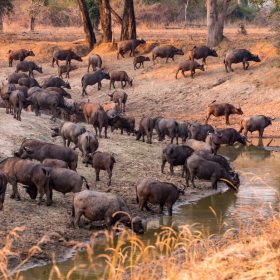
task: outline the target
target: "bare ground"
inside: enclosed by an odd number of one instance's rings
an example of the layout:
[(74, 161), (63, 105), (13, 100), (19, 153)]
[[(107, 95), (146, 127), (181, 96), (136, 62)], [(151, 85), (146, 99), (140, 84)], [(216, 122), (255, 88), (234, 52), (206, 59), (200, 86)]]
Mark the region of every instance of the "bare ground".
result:
[[(135, 116), (138, 122), (142, 115), (173, 117), (179, 120), (195, 120), (203, 122), (207, 105), (214, 100), (241, 105), (245, 115), (265, 114), (276, 118), (275, 122), (266, 131), (266, 137), (279, 137), (280, 98), (279, 91), (279, 79), (280, 75), (275, 41), (275, 34), (267, 29), (248, 28), (249, 35), (245, 37), (236, 35), (236, 29), (226, 29), (226, 39), (218, 49), (219, 58), (208, 58), (205, 72), (197, 72), (195, 79), (183, 78), (180, 74), (175, 81), (176, 65), (187, 57), (176, 57), (175, 61), (165, 64), (163, 60), (155, 65), (151, 62), (145, 63), (145, 68), (134, 72), (131, 58), (117, 60), (114, 48), (111, 44), (97, 46), (93, 52), (100, 54), (108, 70), (126, 70), (134, 79), (134, 87), (125, 89), (129, 95), (127, 114)], [(10, 187), (5, 202), (5, 209), (1, 214), (0, 235), (0, 246), (2, 246), (6, 234), (16, 226), (25, 226), (25, 231), (14, 246), (20, 257), (13, 260), (12, 265), (25, 258), (29, 248), (45, 235), (52, 235), (51, 239), (40, 244), (44, 252), (36, 255), (36, 261), (50, 260), (54, 251), (60, 258), (69, 244), (62, 240), (87, 240), (92, 232), (87, 229), (74, 230), (71, 225), (70, 215), (72, 195), (55, 194), (52, 207), (37, 206), (36, 202), (32, 202), (21, 188), (22, 202), (13, 201), (9, 198)], [(112, 186), (108, 190), (106, 174), (101, 173), (101, 182), (94, 183), (94, 170), (84, 167), (80, 161), (78, 171), (92, 183), (94, 189), (117, 193), (125, 198), (133, 212), (145, 218), (149, 217), (146, 212), (139, 213), (135, 199), (135, 186), (139, 180), (147, 176), (163, 180), (171, 181), (180, 187), (184, 182), (179, 175), (179, 168), (175, 177), (160, 173), (161, 151), (166, 143), (159, 143), (155, 140), (152, 145), (136, 141), (133, 136), (121, 135), (117, 132), (109, 135), (110, 139), (100, 139), (100, 150), (114, 153), (117, 161), (114, 169)], [(53, 32), (32, 35), (20, 34), (10, 34), (3, 39), (0, 50), (1, 61), (0, 76), (4, 81), (9, 73), (13, 72), (14, 68), (7, 68), (7, 50), (24, 47), (33, 49), (36, 54), (35, 60), (42, 64), (44, 73), (35, 75), (40, 82), (46, 77), (57, 74), (57, 69), (51, 67), (51, 56), (53, 49), (57, 47), (74, 49), (84, 56), (88, 49), (82, 40), (71, 42), (82, 37), (81, 30), (77, 30), (74, 36), (62, 37), (62, 31), (51, 30)], [(33, 113), (23, 113), (22, 122), (17, 122), (1, 108), (0, 129), (1, 127), (0, 150), (1, 157), (11, 156), (24, 138), (28, 137), (61, 144), (60, 139), (50, 138), (50, 127), (54, 125), (49, 120), (49, 116), (35, 117)], [(194, 46), (205, 43), (205, 30), (141, 30), (139, 35), (148, 40), (147, 46), (139, 49), (141, 53), (148, 53), (156, 43), (167, 43), (182, 47), (185, 52)], [(226, 49), (233, 48), (247, 48), (260, 55), (262, 63), (251, 63), (249, 71), (243, 71), (240, 65), (233, 66), (236, 72), (229, 74), (225, 73), (222, 61)], [(71, 93), (74, 99), (81, 100), (81, 78), (87, 67), (87, 57), (84, 57), (84, 62), (79, 64), (79, 69), (70, 74)], [(83, 98), (102, 103), (109, 102), (109, 82), (104, 80), (102, 90), (98, 92), (96, 87), (88, 87), (89, 97)], [(181, 201), (212, 193), (208, 185), (200, 189), (189, 189)], [(217, 127), (224, 127), (224, 119), (211, 119), (209, 123)], [(238, 128), (241, 116), (234, 116), (230, 118), (233, 127)], [(92, 131), (91, 126), (86, 127)]]

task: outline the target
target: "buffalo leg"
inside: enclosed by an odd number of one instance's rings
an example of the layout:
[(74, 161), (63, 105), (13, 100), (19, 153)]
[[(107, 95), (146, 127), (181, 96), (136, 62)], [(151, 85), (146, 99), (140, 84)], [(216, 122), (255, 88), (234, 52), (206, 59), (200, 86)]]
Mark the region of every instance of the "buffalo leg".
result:
[(188, 168), (184, 166), (184, 167), (186, 174), (186, 186), (189, 187), (189, 180), (190, 174)]
[(54, 67), (55, 58), (53, 58), (52, 61), (52, 67)]
[(101, 170), (97, 168), (95, 169), (96, 175), (96, 181), (100, 181), (99, 175), (100, 171)]
[(178, 69), (175, 75), (175, 79), (177, 79), (178, 74), (180, 70), (181, 69)]
[(43, 200), (43, 197), (45, 193), (44, 189), (40, 188), (38, 189), (39, 197), (38, 205), (42, 205), (41, 204)]
[(79, 228), (79, 223), (80, 219), (83, 214), (84, 213), (80, 211), (76, 213), (75, 212), (74, 222), (74, 226), (75, 228)]
[(206, 58), (204, 57), (202, 61), (206, 66)]
[(106, 170), (108, 174), (109, 178), (108, 182), (108, 186), (112, 185), (111, 184), (112, 175), (112, 171), (111, 168), (107, 168), (107, 170)]
[(224, 62), (226, 73), (230, 72), (228, 70), (228, 63), (226, 62)]
[[(161, 172), (164, 173), (165, 163), (166, 165), (166, 159), (162, 159)], [(171, 165), (170, 164), (170, 166), (171, 166)], [(171, 169), (171, 168), (170, 167), (170, 169)]]
[(172, 216), (172, 205), (167, 205), (168, 211), (168, 215), (171, 216)]
[(229, 63), (229, 65), (228, 65), (230, 70), (232, 71), (230, 72), (234, 72), (233, 68), (231, 67), (231, 63)]
[(217, 190), (217, 181), (216, 177), (212, 177), (211, 181), (212, 187), (213, 189)]
[(105, 131), (104, 135), (105, 133), (105, 138), (108, 138), (107, 133), (107, 127), (105, 127)]
[(20, 196), (18, 192), (17, 180), (16, 182), (16, 180), (12, 182), (12, 191), (13, 191), (11, 196), (9, 197), (12, 199), (16, 199), (17, 201), (21, 200)]
[(226, 126), (227, 125), (231, 124), (229, 122), (229, 116), (227, 112), (225, 115), (226, 122)]
[(264, 129), (260, 129), (259, 132), (259, 138), (263, 138)]
[(98, 130), (99, 128), (99, 137), (102, 138), (102, 126), (99, 126)]
[(182, 70), (182, 75), (185, 77), (183, 78), (187, 78), (187, 74), (186, 76), (185, 71)]
[(160, 204), (159, 210), (159, 214), (163, 214), (163, 209), (164, 205), (162, 204)]
[(171, 175), (174, 175), (174, 168), (173, 164), (170, 164), (170, 171)]
[(209, 119), (211, 115), (208, 113), (206, 116), (205, 124), (207, 124)]

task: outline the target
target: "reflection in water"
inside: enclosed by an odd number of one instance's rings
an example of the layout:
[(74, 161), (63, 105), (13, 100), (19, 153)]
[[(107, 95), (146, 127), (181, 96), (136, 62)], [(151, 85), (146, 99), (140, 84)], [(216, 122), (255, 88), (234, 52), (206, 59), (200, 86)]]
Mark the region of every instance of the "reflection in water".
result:
[[(155, 239), (155, 234), (160, 230), (160, 226), (174, 226), (199, 224), (195, 228), (207, 233), (219, 233), (221, 229), (225, 230), (229, 227), (236, 227), (242, 221), (246, 223), (258, 215), (269, 215), (273, 207), (277, 205), (278, 201), (278, 194), (280, 190), (280, 179), (278, 175), (280, 168), (280, 159), (275, 154), (274, 150), (280, 149), (277, 147), (265, 147), (270, 140), (269, 138), (265, 143), (259, 142), (245, 146), (222, 147), (220, 152), (230, 160), (235, 169), (239, 171), (241, 176), (241, 185), (238, 193), (227, 191), (202, 199), (194, 204), (180, 205), (174, 209), (174, 216), (171, 218), (166, 216), (162, 217), (154, 217), (147, 221), (147, 232), (142, 236), (145, 243), (152, 243)], [(23, 273), (24, 279), (32, 280), (39, 279), (48, 279), (49, 270), (51, 266), (30, 269)], [(60, 264), (59, 266), (63, 272), (67, 273), (72, 267), (72, 261), (70, 260)], [(82, 253), (79, 257), (79, 261), (83, 263), (86, 259)], [(217, 214), (218, 220), (214, 216), (209, 207), (213, 208)], [(94, 279), (93, 275), (82, 279)], [(84, 275), (84, 271), (79, 271), (79, 275)], [(227, 225), (222, 228), (223, 221)]]

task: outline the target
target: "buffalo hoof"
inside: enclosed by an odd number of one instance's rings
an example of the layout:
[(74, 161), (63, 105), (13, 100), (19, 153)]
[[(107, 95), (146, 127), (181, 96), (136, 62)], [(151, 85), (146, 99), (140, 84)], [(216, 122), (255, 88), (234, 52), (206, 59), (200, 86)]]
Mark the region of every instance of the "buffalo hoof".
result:
[(50, 206), (52, 203), (52, 201), (49, 201), (45, 204), (48, 206)]

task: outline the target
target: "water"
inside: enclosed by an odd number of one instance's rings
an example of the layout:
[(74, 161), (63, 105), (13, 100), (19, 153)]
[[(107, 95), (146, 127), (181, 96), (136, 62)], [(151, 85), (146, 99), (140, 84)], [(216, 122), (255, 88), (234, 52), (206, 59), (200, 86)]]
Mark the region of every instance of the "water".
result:
[[(206, 233), (213, 233), (218, 234), (230, 227), (237, 227), (241, 220), (247, 223), (257, 215), (269, 216), (273, 210), (278, 205), (280, 189), (280, 176), (278, 175), (280, 170), (280, 155), (277, 141), (272, 143), (273, 147), (261, 147), (259, 143), (245, 147), (240, 146), (236, 147), (223, 147), (219, 152), (231, 160), (233, 167), (241, 173), (241, 185), (237, 194), (231, 191), (226, 191), (227, 188), (220, 184), (219, 186), (224, 192), (207, 197), (193, 203), (179, 205), (174, 210), (174, 214), (172, 218), (166, 217), (155, 217), (147, 221), (147, 230), (143, 236), (143, 241), (147, 243), (152, 243), (156, 232), (160, 230), (160, 225), (173, 226), (200, 224), (195, 227)], [(22, 273), (24, 279), (32, 280), (43, 279), (48, 279), (52, 265), (32, 268)], [(73, 260), (68, 260), (58, 265), (62, 272), (66, 274), (73, 266)], [(95, 275), (89, 275), (85, 276), (86, 271), (80, 270), (72, 279), (80, 278), (83, 274), (83, 279), (93, 279)], [(80, 254), (77, 263), (87, 262), (84, 254)], [(210, 210), (210, 206), (214, 209), (217, 215), (218, 220)], [(268, 142), (264, 140), (264, 145)]]

